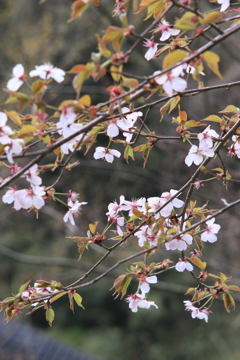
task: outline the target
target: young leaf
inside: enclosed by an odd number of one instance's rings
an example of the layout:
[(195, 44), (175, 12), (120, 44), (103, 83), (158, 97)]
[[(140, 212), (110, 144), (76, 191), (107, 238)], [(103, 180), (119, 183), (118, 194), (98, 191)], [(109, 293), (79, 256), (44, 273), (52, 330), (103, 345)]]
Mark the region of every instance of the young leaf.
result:
[(190, 258), (186, 258), (190, 261), (195, 265), (201, 269), (202, 270), (204, 270), (205, 269), (207, 264), (206, 262), (202, 262), (198, 257), (188, 257)]
[(111, 289), (115, 288), (115, 293), (117, 293), (117, 298), (121, 293), (121, 300), (126, 293), (128, 287), (132, 279), (132, 275), (130, 274), (122, 274), (124, 275), (120, 275), (114, 282), (114, 283), (113, 287), (109, 290), (113, 290)]
[(216, 75), (221, 79), (223, 79), (223, 78), (220, 72), (219, 73), (218, 62), (220, 61), (220, 57), (215, 53), (210, 51), (207, 51), (202, 54), (203, 58), (207, 63), (208, 66), (214, 73)]
[(183, 50), (179, 50), (179, 49), (170, 53), (164, 58), (162, 66), (164, 70), (171, 66), (177, 63), (183, 59), (187, 56), (187, 52)]
[(227, 312), (230, 312), (230, 306), (232, 306), (235, 310), (235, 302), (233, 298), (228, 292), (224, 292), (223, 297), (224, 305)]
[(75, 293), (74, 292), (73, 297), (78, 306), (83, 307), (81, 308), (85, 309), (82, 304), (82, 297), (77, 293)]
[(46, 311), (46, 319), (48, 322), (51, 327), (52, 325), (53, 320), (54, 322), (55, 315), (54, 311), (50, 306)]

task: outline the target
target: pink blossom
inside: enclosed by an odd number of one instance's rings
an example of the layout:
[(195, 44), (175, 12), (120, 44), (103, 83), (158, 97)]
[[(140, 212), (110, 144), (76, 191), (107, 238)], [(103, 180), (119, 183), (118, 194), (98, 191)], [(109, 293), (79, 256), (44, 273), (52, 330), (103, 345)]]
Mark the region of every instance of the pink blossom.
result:
[(179, 272), (183, 272), (184, 270), (193, 271), (193, 267), (191, 263), (190, 263), (184, 258), (180, 258), (178, 263), (175, 265), (175, 269)]
[(65, 215), (63, 219), (64, 222), (71, 221), (69, 222), (73, 225), (75, 225), (75, 221), (73, 215), (77, 215), (80, 211), (81, 210), (81, 206), (87, 204), (87, 202), (81, 202), (81, 203), (78, 201), (74, 202), (71, 200), (69, 200), (68, 203), (69, 210), (68, 211)]
[(130, 308), (132, 312), (136, 313), (138, 311), (138, 307), (141, 308), (149, 309), (151, 306), (155, 306), (157, 308), (159, 307), (152, 301), (150, 301), (146, 300), (144, 295), (136, 293), (137, 294), (132, 294), (128, 296), (125, 300), (129, 303), (129, 308)]
[(22, 207), (21, 202), (21, 198), (19, 198), (19, 191), (18, 191), (15, 186), (14, 188), (10, 188), (5, 194), (2, 199), (3, 202), (9, 204), (14, 203), (13, 208), (14, 206), (15, 210), (20, 210)]
[(208, 316), (210, 312), (211, 311), (207, 308), (202, 309), (202, 310), (194, 306), (192, 302), (187, 300), (186, 300), (184, 301), (183, 301), (186, 308), (186, 310), (193, 312), (191, 314), (191, 315), (193, 319), (196, 318), (200, 319), (204, 319), (206, 323), (207, 321), (208, 323)]
[(45, 194), (45, 192), (44, 187), (36, 186), (34, 186), (32, 185), (31, 189), (23, 189), (18, 191), (18, 198), (22, 207), (22, 208), (27, 209), (31, 208), (33, 206), (37, 209), (39, 210), (45, 203), (43, 197)]
[(73, 202), (77, 201), (78, 196), (79, 198), (79, 193), (77, 193), (71, 190), (69, 190), (67, 196), (69, 202), (71, 200)]
[(112, 149), (105, 148), (100, 146), (95, 149), (94, 158), (97, 159), (104, 158), (107, 162), (112, 163), (114, 159), (114, 156), (119, 158), (121, 155), (121, 153), (119, 151)]
[(134, 209), (138, 210), (142, 212), (146, 211), (145, 210), (145, 206), (146, 200), (145, 198), (141, 198), (139, 199), (132, 199), (132, 201), (128, 201), (124, 199), (122, 203), (122, 210), (125, 211), (129, 211), (129, 217), (133, 216), (134, 215), (133, 210)]
[[(183, 68), (182, 66), (178, 66), (168, 73), (158, 77), (155, 77), (155, 81), (160, 85), (163, 85), (163, 88), (168, 95), (168, 96), (172, 96), (173, 95), (173, 91), (180, 92), (181, 92), (185, 90), (187, 86), (187, 81), (178, 76), (182, 75)], [(162, 73), (159, 71), (157, 71), (153, 73), (154, 76)]]
[(205, 242), (209, 241), (207, 242), (213, 243), (217, 241), (217, 236), (214, 234), (217, 234), (219, 231), (221, 227), (219, 224), (214, 224), (215, 220), (215, 218), (213, 218), (205, 222), (207, 223), (206, 227), (204, 231), (201, 235), (201, 240)]
[(148, 242), (151, 247), (154, 246), (156, 246), (158, 243), (158, 239), (161, 234), (160, 231), (157, 233), (153, 233), (151, 227), (150, 229), (148, 225), (143, 225), (140, 230), (135, 233), (135, 236), (138, 237), (138, 244), (140, 247), (144, 247), (145, 242)]
[(156, 52), (157, 52), (158, 46), (154, 41), (155, 40), (146, 39), (145, 44), (144, 42), (144, 46), (148, 48), (148, 50), (145, 55), (146, 60), (150, 60), (154, 57)]
[(0, 112), (0, 136), (3, 137), (3, 136), (7, 138), (9, 136), (13, 134), (13, 133), (12, 129), (8, 126), (6, 126), (7, 121), (7, 119), (8, 121), (7, 116), (4, 112)]
[[(178, 191), (173, 189), (171, 189), (170, 192), (166, 192), (162, 193), (161, 198), (165, 200), (166, 201), (170, 200), (171, 198), (175, 196)], [(179, 199), (178, 200), (176, 196), (169, 204), (171, 204), (172, 207), (180, 208), (184, 205), (184, 201), (183, 201)]]
[(21, 65), (23, 64), (16, 64), (12, 71), (12, 79), (9, 80), (7, 84), (7, 89), (14, 92), (18, 90), (24, 82), (24, 80), (26, 76), (24, 72), (24, 67)]
[(30, 77), (33, 77), (38, 76), (42, 79), (47, 80), (51, 78), (53, 78), (56, 82), (60, 83), (64, 80), (65, 74), (65, 72), (61, 69), (55, 67), (51, 64), (43, 64), (45, 65), (35, 66), (35, 70), (33, 70), (29, 73)]
[(217, 138), (219, 137), (215, 130), (210, 129), (210, 125), (211, 126), (210, 124), (203, 132), (198, 134), (199, 144), (200, 142), (200, 147), (206, 147), (211, 148), (213, 145), (213, 141), (212, 137)]
[(199, 308), (195, 307), (192, 311), (191, 315), (193, 319), (196, 318), (200, 319), (204, 319), (206, 323), (207, 321), (208, 323), (208, 319), (209, 311), (205, 309), (201, 310)]
[(120, 235), (118, 236), (123, 236), (123, 231), (121, 230), (121, 226), (125, 225), (124, 224), (124, 217), (120, 217), (117, 215), (108, 215), (108, 221), (111, 222), (111, 223), (116, 225), (118, 234)]
[[(79, 141), (83, 138), (83, 134), (79, 134), (70, 140), (65, 143), (61, 145), (61, 149), (64, 154), (68, 154), (70, 150), (71, 153), (72, 152), (74, 151)], [(79, 131), (83, 126), (82, 124), (74, 123), (70, 125), (63, 128), (62, 131), (63, 138), (67, 138), (67, 137), (72, 135)]]
[(68, 126), (73, 124), (75, 122), (76, 118), (76, 114), (73, 109), (72, 107), (67, 107), (62, 110), (59, 120), (56, 124), (58, 131), (58, 132), (61, 136), (63, 134), (63, 130), (67, 128)]
[(222, 5), (221, 6), (221, 7), (220, 11), (223, 12), (230, 6), (230, 0), (217, 0), (218, 4)]
[(112, 216), (117, 215), (118, 212), (122, 210), (122, 203), (123, 203), (125, 199), (123, 195), (121, 195), (120, 197), (120, 201), (119, 205), (115, 200), (114, 202), (109, 204), (108, 207), (108, 212), (105, 214), (108, 215)]
[(13, 155), (20, 155), (22, 152), (22, 147), (24, 144), (24, 140), (22, 139), (12, 139), (8, 137), (4, 136), (2, 137), (0, 137), (0, 143), (4, 145), (6, 145), (5, 146), (4, 150), (7, 156), (9, 163), (14, 163), (13, 159)]
[[(154, 216), (156, 219), (160, 217), (160, 216), (167, 217), (170, 215), (173, 209), (173, 206), (171, 202), (169, 204), (165, 205), (164, 205), (166, 202), (168, 200), (162, 197), (150, 197), (152, 198), (148, 198), (148, 204), (150, 208), (150, 211), (155, 212)], [(163, 206), (164, 206), (157, 214), (156, 212)]]
[(170, 24), (166, 21), (162, 21), (162, 23), (158, 25), (157, 30), (161, 30), (162, 32), (162, 34), (160, 38), (160, 41), (164, 41), (170, 38), (171, 35), (174, 36), (178, 35), (180, 32), (180, 30), (174, 29), (172, 29), (172, 25)]
[(41, 185), (42, 181), (42, 179), (37, 175), (38, 171), (38, 166), (39, 165), (35, 164), (24, 173), (24, 176), (27, 178), (25, 179), (31, 183), (31, 185)]
[(196, 145), (192, 145), (192, 146), (189, 151), (189, 153), (186, 157), (185, 160), (185, 162), (187, 166), (191, 166), (194, 162), (195, 165), (200, 165), (206, 155), (208, 157), (213, 157), (214, 155), (214, 150), (207, 147), (199, 147), (199, 149)]
[(148, 292), (149, 294), (150, 289), (150, 285), (148, 284), (152, 284), (157, 283), (158, 279), (157, 280), (157, 276), (153, 275), (155, 276), (142, 276), (138, 279), (141, 284), (140, 288), (142, 293), (145, 296)]
[(192, 236), (189, 234), (183, 234), (179, 236), (174, 238), (171, 240), (165, 243), (166, 250), (176, 250), (183, 251), (187, 249), (188, 245), (191, 245), (192, 243)]
[(115, 137), (119, 135), (119, 129), (116, 123), (117, 120), (115, 119), (113, 120), (112, 120), (108, 126), (107, 131), (107, 135), (111, 138)]

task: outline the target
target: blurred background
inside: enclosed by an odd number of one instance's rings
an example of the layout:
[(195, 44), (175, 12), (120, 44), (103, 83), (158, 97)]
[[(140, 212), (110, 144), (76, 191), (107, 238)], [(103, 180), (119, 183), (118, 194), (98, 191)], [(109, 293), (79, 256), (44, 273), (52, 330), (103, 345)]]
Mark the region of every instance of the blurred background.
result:
[[(18, 291), (19, 286), (29, 280), (33, 283), (36, 279), (55, 280), (67, 285), (80, 277), (102, 254), (101, 248), (92, 245), (79, 262), (76, 244), (66, 236), (86, 236), (89, 223), (99, 222), (99, 232), (106, 224), (107, 205), (122, 194), (127, 199), (143, 197), (160, 196), (162, 192), (180, 188), (193, 172), (193, 167), (189, 169), (183, 163), (190, 146), (179, 141), (174, 142), (166, 141), (157, 143), (151, 152), (146, 168), (142, 168), (143, 162), (140, 154), (135, 154), (135, 162), (131, 161), (129, 166), (122, 158), (111, 164), (93, 159), (94, 148), (85, 156), (79, 151), (74, 160), (80, 160), (80, 166), (67, 173), (56, 187), (56, 191), (66, 192), (70, 189), (80, 194), (80, 200), (88, 202), (76, 222), (76, 226), (64, 223), (62, 219), (66, 211), (60, 204), (49, 202), (41, 209), (38, 221), (33, 212), (15, 211), (9, 206), (0, 204), (1, 214), (0, 259), (0, 299)], [(23, 322), (42, 329), (49, 338), (54, 338), (69, 346), (78, 348), (91, 356), (106, 360), (166, 360), (201, 360), (205, 358), (211, 360), (240, 359), (240, 348), (238, 337), (240, 333), (240, 295), (236, 294), (236, 310), (227, 314), (221, 301), (215, 301), (208, 323), (191, 319), (190, 313), (184, 311), (183, 300), (190, 299), (189, 295), (183, 296), (188, 288), (196, 285), (190, 274), (180, 274), (173, 270), (165, 273), (159, 279), (159, 283), (152, 287), (151, 300), (155, 301), (159, 308), (148, 311), (143, 310), (133, 314), (124, 300), (114, 299), (111, 288), (116, 277), (125, 272), (129, 264), (125, 264), (101, 281), (80, 291), (85, 309), (77, 308), (74, 315), (69, 309), (67, 298), (57, 301), (54, 307), (56, 318), (51, 329), (47, 324), (44, 313), (41, 309), (30, 315), (20, 314), (19, 319), (12, 320), (16, 327)], [(95, 34), (101, 34), (110, 24), (120, 26), (117, 17), (112, 18), (113, 1), (103, 0), (99, 7), (90, 7), (81, 18), (69, 23), (71, 0), (49, 0), (40, 5), (36, 0), (0, 0), (0, 84), (3, 89), (11, 75), (13, 66), (22, 62), (27, 73), (37, 65), (49, 62), (65, 70), (70, 70), (72, 66), (87, 62), (97, 46)], [(217, 222), (222, 226), (217, 244), (206, 244), (204, 260), (208, 263), (207, 271), (218, 274), (221, 270), (228, 276), (232, 275), (232, 283), (240, 286), (239, 271), (239, 222), (240, 210), (236, 207), (220, 217)], [(189, 119), (200, 120), (223, 109), (230, 104), (239, 107), (239, 92), (237, 86), (226, 90), (218, 90), (183, 99), (181, 103), (181, 109), (187, 111)], [(223, 206), (222, 198), (229, 202), (239, 198), (239, 184), (229, 182), (228, 191), (220, 181), (215, 183), (208, 182), (193, 194), (199, 207), (208, 202), (208, 208), (217, 209)], [(239, 33), (212, 49), (221, 56), (220, 69), (226, 83), (239, 80)], [(146, 50), (140, 43), (124, 70), (137, 75), (150, 74), (161, 68), (161, 59), (146, 61), (144, 57)], [(165, 116), (160, 124), (159, 106), (155, 106), (148, 114), (148, 125), (159, 135), (176, 135), (176, 126), (172, 121), (172, 116), (177, 116), (177, 111)], [(52, 83), (45, 95), (46, 101), (56, 107), (65, 99), (74, 99), (76, 95), (71, 85), (72, 77), (68, 75), (63, 85)], [(89, 79), (83, 87), (80, 95), (89, 94), (93, 104), (108, 100), (110, 94), (105, 91), (106, 86), (113, 85), (110, 75), (96, 83)], [(134, 242), (124, 245), (97, 268), (91, 278), (101, 273), (116, 262), (119, 257), (124, 258), (137, 249)], [(239, 159), (227, 158), (224, 148), (221, 153), (233, 178), (239, 178)], [(223, 83), (205, 67), (206, 78), (201, 78), (206, 85)], [(54, 182), (60, 173), (43, 173), (43, 183), (47, 186)], [(129, 19), (139, 33), (143, 30), (140, 26), (144, 13)], [(160, 261), (171, 256), (163, 249), (159, 249), (153, 261)], [(1, 109), (13, 110), (13, 105), (4, 105), (7, 95), (1, 91)], [(204, 10), (217, 8), (215, 4), (211, 4), (206, 1)], [(99, 144), (107, 144), (107, 137), (103, 134), (99, 139)], [(132, 282), (128, 293), (136, 292), (136, 283)], [(123, 49), (128, 49), (134, 42), (130, 37)], [(210, 166), (210, 170), (221, 165), (217, 159)], [(190, 79), (189, 86), (194, 88), (198, 85)], [(199, 38), (194, 46), (199, 47), (203, 41)], [(173, 260), (178, 260), (178, 254), (171, 255)], [(146, 20), (144, 28), (151, 23)], [(139, 145), (144, 141), (139, 138)], [(123, 149), (116, 144), (116, 149)], [(32, 111), (26, 108), (25, 113)]]

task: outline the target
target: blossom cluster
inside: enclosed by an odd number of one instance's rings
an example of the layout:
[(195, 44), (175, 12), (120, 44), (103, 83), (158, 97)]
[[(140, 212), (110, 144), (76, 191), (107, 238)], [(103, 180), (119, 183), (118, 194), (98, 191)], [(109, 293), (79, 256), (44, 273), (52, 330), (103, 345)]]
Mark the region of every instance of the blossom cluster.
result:
[(202, 161), (203, 161), (205, 157), (212, 157), (216, 154), (214, 153), (213, 144), (214, 146), (213, 138), (219, 138), (219, 136), (214, 129), (210, 129), (210, 124), (203, 132), (198, 134), (199, 146), (198, 148), (196, 145), (192, 145), (189, 151), (189, 153), (185, 159), (185, 162), (187, 166), (191, 166), (194, 162), (195, 165), (200, 165)]
[(186, 300), (185, 299), (184, 303), (186, 310), (191, 311), (191, 316), (193, 319), (196, 318), (205, 320), (205, 322), (208, 322), (208, 317), (210, 312), (209, 308), (205, 308), (201, 309), (194, 306), (192, 301)]
[[(21, 293), (21, 300), (24, 301), (31, 301), (31, 305), (33, 306), (37, 306), (39, 303), (39, 301), (34, 301), (34, 299), (40, 296), (49, 296), (59, 291), (57, 289), (50, 286), (43, 287), (40, 282), (35, 282), (33, 287), (32, 287), (29, 285), (27, 289)], [(44, 300), (44, 302), (47, 302), (47, 300)]]

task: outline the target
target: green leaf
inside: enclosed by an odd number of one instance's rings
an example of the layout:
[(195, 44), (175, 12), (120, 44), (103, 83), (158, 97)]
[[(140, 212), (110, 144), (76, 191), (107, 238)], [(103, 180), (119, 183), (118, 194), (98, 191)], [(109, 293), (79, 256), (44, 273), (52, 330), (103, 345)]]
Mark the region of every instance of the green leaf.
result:
[(50, 306), (46, 311), (46, 319), (48, 322), (51, 327), (52, 325), (53, 320), (54, 322), (55, 315), (54, 311)]
[(126, 146), (125, 148), (124, 155), (124, 159), (126, 159), (128, 163), (128, 158), (130, 157), (134, 160), (135, 160), (134, 158), (134, 154), (133, 150), (131, 146)]
[(9, 118), (16, 124), (19, 126), (21, 126), (22, 121), (21, 120), (20, 115), (15, 111), (8, 111), (4, 110), (4, 111)]
[(164, 58), (162, 66), (164, 70), (171, 66), (177, 63), (182, 60), (187, 56), (187, 52), (183, 50), (178, 49), (170, 53)]
[(89, 228), (92, 234), (94, 235), (95, 234), (98, 223), (98, 222), (93, 223), (95, 224), (89, 224)]
[(79, 295), (81, 294), (75, 293), (74, 292), (73, 297), (78, 306), (83, 307), (81, 308), (85, 309), (82, 304), (82, 297)]
[(223, 78), (220, 72), (219, 73), (218, 62), (220, 61), (220, 57), (215, 53), (210, 51), (205, 51), (202, 56), (205, 61), (206, 61), (208, 66), (214, 73), (216, 75), (221, 79), (223, 79)]
[(212, 12), (207, 13), (203, 15), (203, 18), (200, 18), (199, 16), (200, 23), (205, 24), (203, 25), (207, 24), (210, 24), (214, 22), (218, 21), (222, 19), (222, 14), (220, 12), (216, 11), (212, 11)]
[(111, 289), (115, 288), (115, 293), (117, 293), (117, 298), (121, 293), (121, 300), (126, 293), (128, 287), (132, 279), (132, 275), (130, 274), (122, 274), (124, 275), (120, 275), (114, 282), (114, 283), (113, 287), (109, 290), (113, 290)]
[(196, 27), (199, 23), (199, 17), (197, 17), (195, 13), (191, 12), (186, 12), (182, 17), (175, 22), (174, 27), (174, 28), (182, 30), (191, 30), (196, 28)]
[(167, 102), (164, 106), (160, 108), (161, 117), (160, 120), (161, 122), (163, 118), (167, 110), (168, 110), (168, 114), (172, 112), (172, 111), (177, 105), (181, 99), (181, 97), (179, 96), (175, 96), (177, 97), (172, 98), (169, 100)]
[(31, 280), (28, 281), (20, 286), (19, 291), (18, 289), (18, 293), (22, 293), (27, 287), (29, 284)]
[(225, 108), (224, 109), (224, 110), (218, 112), (221, 113), (238, 113), (240, 110), (240, 109), (236, 107), (233, 105), (229, 105)]
[(223, 121), (222, 118), (218, 117), (220, 116), (215, 115), (211, 115), (207, 117), (203, 119), (203, 120), (215, 122), (221, 123)]
[(224, 305), (227, 312), (230, 312), (230, 306), (232, 306), (235, 310), (235, 302), (233, 298), (228, 292), (224, 292), (223, 297)]
[(206, 262), (202, 262), (198, 257), (189, 257), (191, 258), (186, 258), (190, 261), (195, 265), (201, 269), (201, 270), (205, 270), (207, 264)]
[(51, 298), (49, 301), (51, 303), (52, 303), (60, 298), (66, 294), (68, 293), (65, 291), (60, 293), (59, 293)]

